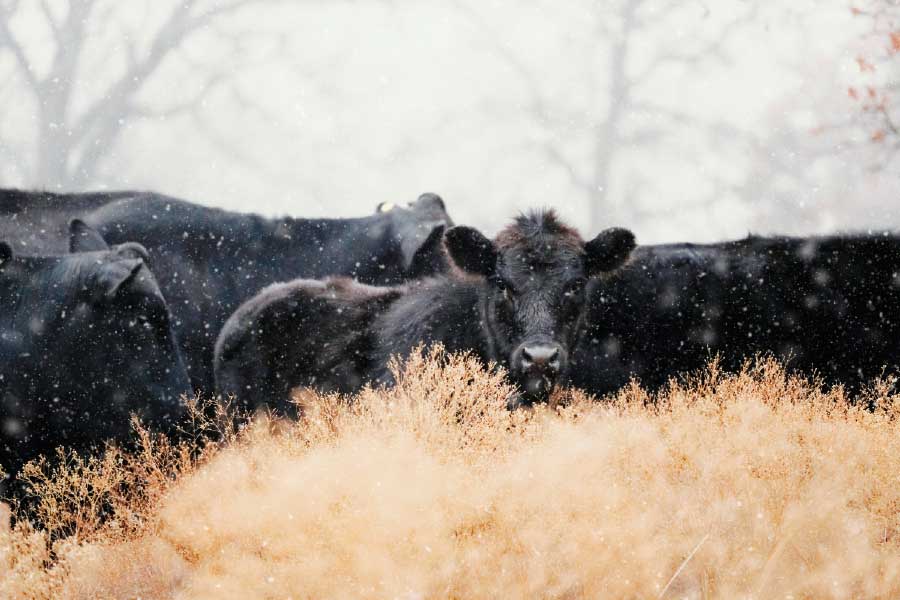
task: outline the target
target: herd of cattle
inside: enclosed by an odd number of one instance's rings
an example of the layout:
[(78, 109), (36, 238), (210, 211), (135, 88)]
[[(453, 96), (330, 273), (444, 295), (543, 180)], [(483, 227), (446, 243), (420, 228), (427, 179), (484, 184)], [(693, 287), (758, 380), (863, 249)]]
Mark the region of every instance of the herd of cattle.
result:
[(637, 246), (632, 232), (612, 227), (587, 242), (549, 210), (520, 215), (491, 241), (475, 228), (454, 225), (440, 197), (426, 193), (406, 206), (380, 205), (372, 216), (353, 219), (266, 218), (209, 208), (157, 194), (130, 192), (71, 194), (0, 190), (0, 465), (12, 474), (25, 462), (62, 444), (80, 450), (128, 435), (132, 413), (158, 429), (173, 429), (184, 416), (184, 395), (214, 392), (233, 396), (247, 409), (266, 407), (290, 414), (289, 392), (299, 386), (350, 393), (369, 383), (391, 384), (388, 358), (407, 355), (420, 344), (442, 343), (449, 351), (470, 351), (485, 362), (503, 366), (520, 391), (509, 408), (545, 401), (556, 385), (572, 385), (601, 396), (636, 378), (653, 389), (677, 374), (701, 368), (716, 353), (727, 369), (762, 351), (787, 360), (789, 367), (853, 389), (900, 368), (900, 237), (888, 233), (805, 238), (757, 237), (710, 245), (685, 244)]

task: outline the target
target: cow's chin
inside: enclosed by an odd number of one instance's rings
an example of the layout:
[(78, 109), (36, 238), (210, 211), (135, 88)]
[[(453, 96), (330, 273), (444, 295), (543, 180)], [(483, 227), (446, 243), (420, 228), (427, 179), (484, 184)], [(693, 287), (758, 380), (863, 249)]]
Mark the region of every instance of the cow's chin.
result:
[(544, 375), (521, 375), (517, 381), (520, 392), (508, 400), (507, 407), (510, 410), (515, 410), (521, 408), (527, 408), (534, 405), (548, 402), (551, 393), (555, 386), (556, 381)]

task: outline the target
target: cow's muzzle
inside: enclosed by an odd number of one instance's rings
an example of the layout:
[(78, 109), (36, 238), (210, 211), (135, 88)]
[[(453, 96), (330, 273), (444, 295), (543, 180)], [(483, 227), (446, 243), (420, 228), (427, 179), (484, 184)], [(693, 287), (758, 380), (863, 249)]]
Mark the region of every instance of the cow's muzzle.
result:
[(514, 352), (511, 363), (513, 377), (522, 392), (512, 408), (529, 405), (541, 402), (546, 402), (558, 379), (565, 362), (565, 350), (558, 344), (551, 341), (524, 343)]

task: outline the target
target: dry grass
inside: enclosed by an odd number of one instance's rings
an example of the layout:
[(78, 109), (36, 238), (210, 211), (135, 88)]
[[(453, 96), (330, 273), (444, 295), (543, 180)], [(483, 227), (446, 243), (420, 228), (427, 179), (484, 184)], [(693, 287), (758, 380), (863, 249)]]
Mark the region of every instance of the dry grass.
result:
[(762, 362), (729, 376), (712, 367), (703, 377), (651, 399), (635, 385), (602, 405), (570, 393), (567, 405), (510, 414), (504, 408), (510, 390), (499, 375), (485, 373), (464, 357), (417, 357), (403, 367), (396, 390), (363, 392), (352, 404), (338, 398), (299, 394), (305, 417), (296, 425), (263, 419), (198, 453), (189, 444), (175, 445), (144, 433), (137, 455), (114, 451), (93, 463), (73, 458), (51, 478), (34, 469), (29, 474), (50, 530), (71, 535), (51, 545), (47, 534), (23, 525), (0, 531), (0, 598), (49, 598), (900, 598), (900, 400), (880, 384), (865, 399), (875, 411), (857, 409), (843, 396), (786, 376), (775, 363)]

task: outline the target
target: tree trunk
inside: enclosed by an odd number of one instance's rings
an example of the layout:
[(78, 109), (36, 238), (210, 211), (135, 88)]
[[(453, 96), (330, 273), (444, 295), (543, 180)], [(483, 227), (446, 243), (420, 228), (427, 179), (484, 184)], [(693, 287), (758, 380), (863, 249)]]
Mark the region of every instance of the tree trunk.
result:
[(629, 51), (629, 39), (634, 28), (635, 12), (640, 0), (626, 0), (622, 14), (622, 28), (620, 37), (613, 43), (609, 55), (609, 109), (602, 125), (598, 127), (595, 135), (591, 183), (589, 215), (591, 225), (594, 230), (625, 222), (629, 211), (627, 206), (614, 206), (610, 199), (610, 181), (616, 153), (620, 144), (620, 130), (621, 120), (628, 111), (630, 88), (626, 70)]
[(73, 153), (84, 132), (70, 130), (70, 106), (75, 83), (79, 75), (78, 66), (85, 37), (86, 24), (96, 0), (70, 0), (67, 13), (63, 22), (55, 25), (56, 33), (54, 57), (49, 71), (34, 90), (39, 107), (40, 120), (37, 126), (37, 160), (34, 171), (34, 185), (42, 189), (53, 189), (66, 188), (72, 184), (71, 161)]
[(44, 99), (39, 112), (37, 156), (34, 172), (34, 186), (40, 189), (47, 189), (51, 190), (65, 188), (70, 183), (69, 162), (69, 157), (72, 150), (72, 140), (68, 133), (66, 121), (66, 105), (57, 101), (60, 100), (52, 95)]

